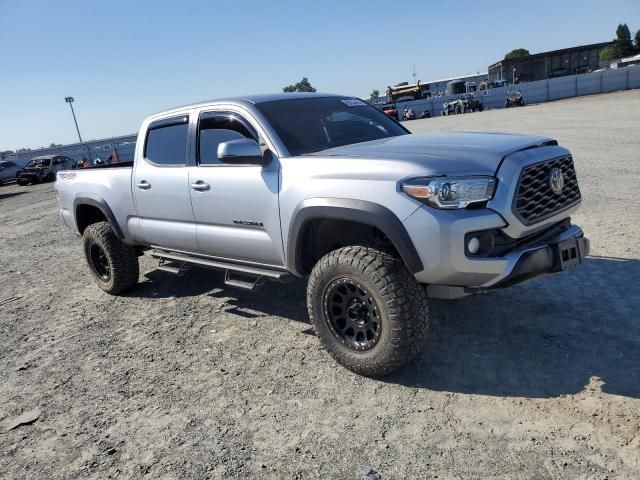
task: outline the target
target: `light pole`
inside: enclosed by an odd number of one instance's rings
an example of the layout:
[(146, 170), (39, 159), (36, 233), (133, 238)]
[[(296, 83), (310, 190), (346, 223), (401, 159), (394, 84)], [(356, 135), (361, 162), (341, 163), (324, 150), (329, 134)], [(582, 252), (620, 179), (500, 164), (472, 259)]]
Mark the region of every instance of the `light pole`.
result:
[(74, 102), (74, 97), (65, 97), (65, 103), (69, 103), (72, 113), (79, 140), (80, 143), (83, 143), (79, 129), (77, 121), (73, 107), (72, 103)]
[(512, 84), (515, 85), (515, 80), (516, 68), (514, 67), (513, 69)]

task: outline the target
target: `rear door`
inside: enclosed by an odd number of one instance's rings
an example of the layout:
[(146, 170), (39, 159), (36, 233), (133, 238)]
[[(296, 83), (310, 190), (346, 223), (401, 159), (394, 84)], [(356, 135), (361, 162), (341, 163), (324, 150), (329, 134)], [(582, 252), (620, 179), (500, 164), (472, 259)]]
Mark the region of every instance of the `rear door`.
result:
[(216, 257), (274, 266), (284, 266), (284, 257), (281, 234), (278, 199), (279, 183), (279, 162), (274, 154), (267, 165), (224, 164), (217, 159), (217, 148), (220, 143), (243, 138), (255, 139), (266, 149), (255, 125), (239, 112), (227, 110), (212, 110), (199, 113), (196, 141), (196, 165), (189, 168), (189, 178), (191, 201), (197, 225), (198, 244), (201, 252)]
[(132, 187), (144, 239), (149, 245), (190, 252), (197, 251), (196, 230), (188, 183), (188, 171), (187, 166), (190, 148), (189, 135), (189, 114), (185, 113), (158, 120), (150, 123), (146, 131), (146, 138), (140, 138), (139, 153), (136, 158)]

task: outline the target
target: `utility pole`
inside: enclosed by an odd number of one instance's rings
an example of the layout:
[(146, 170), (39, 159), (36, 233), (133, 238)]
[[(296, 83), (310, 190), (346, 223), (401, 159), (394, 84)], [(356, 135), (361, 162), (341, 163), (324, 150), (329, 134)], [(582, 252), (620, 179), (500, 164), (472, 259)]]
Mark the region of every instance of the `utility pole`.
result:
[(417, 75), (415, 67), (415, 63), (413, 63), (413, 73), (412, 75), (414, 79), (414, 84), (417, 84)]
[(83, 143), (79, 129), (77, 121), (73, 107), (74, 97), (65, 97), (65, 103), (69, 103), (73, 117), (79, 140), (80, 143)]

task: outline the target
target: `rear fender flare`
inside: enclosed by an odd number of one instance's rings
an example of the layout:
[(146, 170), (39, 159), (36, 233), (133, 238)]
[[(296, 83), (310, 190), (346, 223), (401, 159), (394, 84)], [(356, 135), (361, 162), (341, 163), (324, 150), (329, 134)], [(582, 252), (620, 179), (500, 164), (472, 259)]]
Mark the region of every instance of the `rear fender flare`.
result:
[(100, 210), (111, 226), (116, 236), (119, 240), (124, 240), (124, 235), (112, 211), (106, 202), (102, 199), (92, 195), (85, 195), (86, 196), (79, 197), (74, 200), (73, 210), (74, 212), (74, 217), (77, 230), (80, 234), (80, 230), (78, 226), (78, 221), (77, 217), (78, 207), (84, 205), (95, 207)]

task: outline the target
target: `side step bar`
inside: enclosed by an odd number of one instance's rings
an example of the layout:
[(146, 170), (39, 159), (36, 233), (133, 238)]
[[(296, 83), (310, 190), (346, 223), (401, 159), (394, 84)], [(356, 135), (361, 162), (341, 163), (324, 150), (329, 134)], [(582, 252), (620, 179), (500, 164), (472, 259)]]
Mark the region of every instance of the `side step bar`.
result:
[[(249, 277), (264, 277), (272, 280), (281, 281), (285, 281), (293, 277), (289, 272), (259, 267), (240, 265), (232, 263), (180, 253), (154, 249), (150, 253), (152, 257), (167, 261), (179, 262), (196, 265), (204, 267), (232, 272)], [(229, 285), (241, 287), (234, 283), (239, 283), (252, 285), (252, 283), (233, 279), (227, 274), (226, 277), (229, 278)], [(161, 266), (160, 268), (169, 271), (166, 267)], [(257, 282), (253, 283), (254, 287)]]

